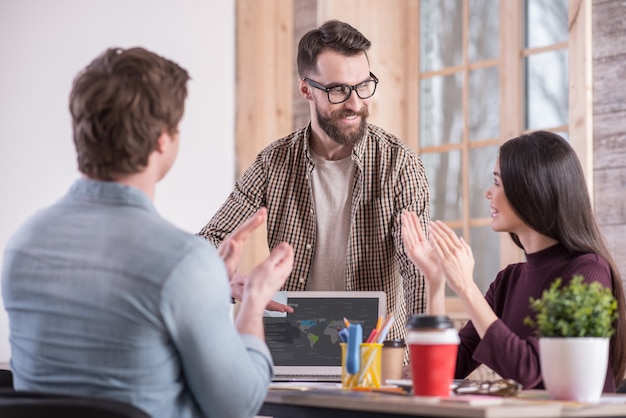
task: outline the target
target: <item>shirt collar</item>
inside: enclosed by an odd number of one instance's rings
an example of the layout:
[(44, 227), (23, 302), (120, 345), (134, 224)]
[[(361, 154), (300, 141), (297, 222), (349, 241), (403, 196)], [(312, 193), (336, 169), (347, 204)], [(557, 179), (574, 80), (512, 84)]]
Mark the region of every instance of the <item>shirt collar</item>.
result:
[[(370, 131), (369, 128), (369, 124), (367, 124), (365, 133), (362, 139), (355, 146), (352, 151), (352, 157), (353, 161), (360, 163), (365, 152), (367, 148), (367, 144)], [(305, 156), (311, 164), (314, 164), (310, 149), (311, 122), (309, 121), (308, 125), (304, 129), (303, 135), (305, 139), (303, 144)]]
[(539, 265), (547, 261), (557, 258), (565, 257), (569, 254), (567, 250), (561, 243), (558, 243), (539, 251), (529, 254), (525, 252), (526, 259), (529, 266)]
[(307, 125), (304, 129), (303, 136), (304, 140), (303, 143), (304, 153), (307, 159), (311, 165), (315, 165), (313, 159), (311, 155), (310, 146), (311, 124), (310, 120)]
[(103, 181), (83, 178), (76, 181), (71, 187), (68, 193), (69, 196), (77, 199), (103, 203), (111, 205), (130, 206), (138, 207), (154, 213), (157, 213), (153, 203), (149, 197), (143, 192), (137, 188), (110, 181)]
[(365, 132), (362, 138), (355, 146), (352, 152), (353, 160), (357, 162), (361, 162), (362, 158), (365, 153), (367, 149), (370, 130), (369, 129), (369, 124), (367, 124)]

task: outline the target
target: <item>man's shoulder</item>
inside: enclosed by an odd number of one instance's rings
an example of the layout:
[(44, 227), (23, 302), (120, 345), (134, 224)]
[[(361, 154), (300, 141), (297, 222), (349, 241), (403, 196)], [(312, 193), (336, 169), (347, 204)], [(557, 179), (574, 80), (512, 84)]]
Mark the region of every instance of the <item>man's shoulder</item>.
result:
[(61, 228), (64, 221), (68, 219), (72, 219), (73, 215), (78, 212), (75, 210), (69, 210), (65, 204), (66, 196), (47, 206), (37, 209), (31, 214), (14, 230), (7, 243), (5, 250), (25, 248), (29, 247), (30, 242), (42, 242), (41, 238), (50, 239), (46, 232), (52, 227)]
[(192, 252), (197, 250), (206, 251), (208, 247), (211, 251), (215, 249), (210, 243), (203, 238), (197, 235), (191, 233), (168, 220), (160, 216), (151, 216), (145, 218), (144, 223), (143, 234), (149, 234), (155, 237), (155, 241), (160, 243), (159, 247), (174, 252), (180, 251), (182, 253)]
[(304, 146), (306, 127), (304, 127), (292, 132), (286, 136), (275, 140), (265, 147), (261, 152), (262, 155), (269, 155), (286, 151), (292, 149), (299, 150), (303, 150)]
[(367, 124), (368, 132), (368, 139), (379, 147), (383, 147), (394, 148), (399, 152), (417, 156), (416, 152), (395, 135), (389, 132), (378, 126), (371, 124)]

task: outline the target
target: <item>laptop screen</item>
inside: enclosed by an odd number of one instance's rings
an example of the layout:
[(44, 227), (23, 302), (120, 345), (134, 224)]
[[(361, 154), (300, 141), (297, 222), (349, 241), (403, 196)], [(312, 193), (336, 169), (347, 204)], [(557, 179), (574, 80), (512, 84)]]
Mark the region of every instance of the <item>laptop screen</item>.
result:
[(338, 333), (344, 326), (344, 317), (352, 323), (361, 323), (365, 339), (375, 327), (379, 316), (384, 316), (385, 308), (385, 292), (287, 292), (287, 302), (295, 311), (283, 317), (264, 317), (266, 340), (274, 361), (276, 375), (341, 375), (341, 350)]

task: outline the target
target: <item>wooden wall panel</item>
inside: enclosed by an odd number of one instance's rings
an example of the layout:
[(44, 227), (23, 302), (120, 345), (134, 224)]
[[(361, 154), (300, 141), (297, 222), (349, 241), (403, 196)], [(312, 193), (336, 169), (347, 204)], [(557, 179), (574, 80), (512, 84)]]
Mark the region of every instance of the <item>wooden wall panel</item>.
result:
[[(299, 78), (296, 61), (297, 57), (297, 49), (299, 41), (306, 32), (319, 26), (317, 19), (317, 0), (294, 0), (294, 54), (293, 67), (294, 81)], [(294, 94), (293, 109), (293, 129), (305, 126), (310, 120), (310, 110), (308, 101), (302, 97), (296, 85), (294, 85), (293, 94)]]
[(626, 88), (623, 83), (626, 78), (626, 46), (624, 42), (626, 38), (626, 24), (624, 18), (626, 14), (626, 2), (614, 0), (602, 1), (593, 1), (593, 28), (594, 116), (597, 120), (594, 132), (595, 140), (595, 150), (599, 158), (595, 158), (595, 168), (600, 169), (617, 165), (623, 165), (623, 159), (612, 158), (605, 154), (626, 152)]
[[(620, 167), (624, 165), (626, 161), (626, 138), (624, 122), (626, 119), (626, 112), (622, 111), (602, 114), (597, 112), (594, 116), (594, 164), (596, 172), (614, 167)], [(599, 203), (603, 196), (596, 196), (596, 202)], [(601, 181), (599, 178), (595, 181)]]
[[(617, 260), (626, 260), (626, 248), (623, 237), (626, 237), (626, 225), (618, 225), (610, 226), (606, 225), (600, 228), (607, 239), (608, 246), (612, 249), (612, 253), (613, 257)], [(626, 273), (624, 269), (620, 267), (620, 271), (623, 277)], [(619, 269), (619, 262), (618, 267)]]
[[(612, 227), (618, 225), (626, 225), (624, 221), (626, 218), (626, 199), (624, 199), (624, 191), (626, 188), (626, 166), (607, 169), (597, 170), (595, 180), (597, 193), (602, 196), (603, 204), (596, 206), (595, 213), (598, 218), (600, 224), (606, 227)], [(606, 232), (612, 234), (611, 228), (605, 228)], [(623, 240), (622, 236), (619, 240)]]
[[(237, 0), (236, 7), (237, 41), (237, 62), (236, 137), (237, 179), (247, 169), (259, 152), (272, 141), (288, 134), (292, 129), (292, 106), (294, 85), (292, 68), (294, 60), (293, 39), (293, 5), (292, 1), (276, 0)], [(268, 253), (265, 227), (261, 227), (248, 241), (238, 270), (246, 273)]]
[(626, 66), (626, 44), (624, 40), (626, 36), (626, 4), (620, 0), (601, 1), (592, 2), (593, 63), (594, 149), (594, 206), (596, 215), (621, 273), (626, 279), (626, 257), (624, 233), (626, 232), (626, 200), (623, 195), (626, 184), (626, 131)]
[[(621, 42), (626, 44), (626, 33), (620, 38), (606, 42), (612, 42), (614, 50), (613, 55), (605, 56), (597, 56), (594, 52), (594, 82), (593, 86), (594, 90), (594, 114), (607, 114), (626, 111), (625, 90), (623, 84), (626, 79), (626, 47), (616, 44)], [(594, 40), (599, 41), (600, 39), (596, 33)], [(624, 17), (626, 17), (626, 10), (624, 11)], [(622, 7), (626, 8), (626, 2)]]
[(249, 166), (258, 152), (273, 140), (285, 135), (291, 131), (292, 110), (292, 93), (294, 86), (292, 75), (292, 66), (294, 61), (292, 8), (288, 6), (292, 3), (279, 0), (265, 0), (261, 2), (254, 0), (238, 0), (237, 8), (237, 154), (239, 158), (239, 175)]
[[(626, 14), (626, 5), (623, 1), (615, 0), (592, 0), (593, 14), (593, 34), (594, 38), (593, 45), (593, 53), (594, 59), (601, 59), (607, 57), (612, 57), (624, 53), (624, 47), (615, 49), (616, 43), (622, 43), (626, 37), (626, 25), (624, 21)], [(600, 43), (599, 40), (606, 40)]]

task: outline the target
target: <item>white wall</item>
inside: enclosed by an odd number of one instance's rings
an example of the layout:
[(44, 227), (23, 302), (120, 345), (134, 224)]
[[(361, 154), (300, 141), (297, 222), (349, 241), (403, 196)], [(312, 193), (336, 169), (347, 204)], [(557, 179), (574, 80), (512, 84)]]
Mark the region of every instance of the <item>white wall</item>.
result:
[[(0, 0), (0, 247), (3, 251), (7, 240), (20, 223), (36, 210), (51, 203), (63, 194), (78, 176), (72, 139), (68, 100), (73, 76), (109, 46), (127, 47), (142, 46), (177, 62), (191, 73), (185, 116), (181, 124), (181, 146), (177, 163), (156, 190), (156, 205), (162, 215), (189, 232), (197, 232), (217, 209), (230, 191), (234, 182), (235, 18), (234, 0)], [(8, 361), (10, 355), (7, 317), (0, 299), (0, 362)]]

